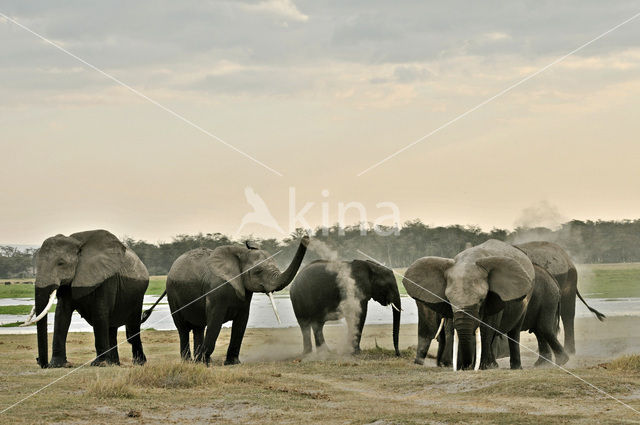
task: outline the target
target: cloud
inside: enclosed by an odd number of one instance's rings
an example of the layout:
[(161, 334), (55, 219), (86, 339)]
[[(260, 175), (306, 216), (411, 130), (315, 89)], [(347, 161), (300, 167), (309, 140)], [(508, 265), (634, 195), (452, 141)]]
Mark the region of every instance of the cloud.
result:
[(243, 5), (244, 9), (251, 11), (269, 13), (290, 20), (300, 22), (305, 22), (309, 20), (309, 17), (301, 12), (291, 0), (264, 0), (254, 4), (247, 4)]

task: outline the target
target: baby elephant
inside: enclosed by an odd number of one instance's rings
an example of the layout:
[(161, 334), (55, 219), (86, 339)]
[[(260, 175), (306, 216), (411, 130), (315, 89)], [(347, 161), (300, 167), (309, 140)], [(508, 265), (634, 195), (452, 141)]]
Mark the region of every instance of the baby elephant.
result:
[(290, 297), (297, 320), (301, 328), (305, 355), (312, 351), (310, 328), (313, 329), (317, 350), (324, 345), (323, 327), (326, 321), (346, 318), (348, 329), (348, 342), (355, 353), (360, 352), (360, 340), (366, 316), (368, 302), (371, 298), (383, 305), (392, 305), (393, 317), (393, 342), (396, 354), (399, 357), (398, 340), (401, 302), (397, 283), (392, 270), (371, 261), (354, 260), (350, 262), (328, 261), (319, 260), (309, 264), (300, 271), (290, 287)]

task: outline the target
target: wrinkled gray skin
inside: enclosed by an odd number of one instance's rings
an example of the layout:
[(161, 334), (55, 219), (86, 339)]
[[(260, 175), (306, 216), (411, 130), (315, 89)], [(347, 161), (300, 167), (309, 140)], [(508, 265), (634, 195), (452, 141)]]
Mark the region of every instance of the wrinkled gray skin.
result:
[[(533, 265), (527, 256), (521, 251), (506, 243), (496, 240), (490, 240), (480, 245), (464, 250), (453, 259), (437, 257), (424, 257), (413, 263), (407, 270), (403, 283), (409, 295), (416, 299), (425, 303), (433, 310), (447, 317), (453, 317), (453, 326), (459, 337), (459, 365), (462, 370), (472, 366), (475, 354), (475, 331), (481, 321), (505, 333), (512, 339), (509, 343), (511, 369), (521, 369), (519, 342), (520, 328), (524, 319), (527, 303), (532, 291), (533, 280), (535, 276)], [(487, 326), (481, 325), (482, 347), (481, 368), (497, 367), (497, 362), (491, 360), (490, 337)]]
[[(325, 345), (323, 326), (327, 320), (336, 320), (342, 317), (340, 307), (345, 298), (344, 282), (338, 282), (338, 270), (344, 270), (353, 280), (355, 287), (353, 303), (359, 306), (359, 316), (355, 319), (358, 323), (348, 323), (350, 343), (354, 353), (360, 352), (360, 341), (366, 317), (368, 301), (373, 298), (376, 302), (386, 306), (392, 303), (400, 310), (401, 306), (399, 290), (393, 271), (372, 261), (354, 260), (350, 262), (324, 261), (320, 260), (305, 266), (296, 277), (290, 288), (290, 296), (295, 314), (303, 335), (303, 353), (310, 353), (312, 349), (311, 336), (310, 332), (312, 327), (317, 350)], [(393, 320), (393, 342), (396, 355), (400, 355), (398, 345), (400, 318), (400, 311), (392, 308)]]
[(117, 330), (119, 326), (126, 325), (127, 338), (132, 345), (134, 363), (142, 364), (146, 361), (139, 334), (143, 297), (148, 285), (149, 278), (147, 270), (134, 252), (127, 248), (112, 234), (105, 230), (95, 230), (73, 234), (69, 236), (58, 235), (45, 240), (37, 255), (37, 271), (35, 285), (36, 315), (44, 309), (51, 293), (57, 289), (57, 304), (55, 314), (52, 353), (52, 360), (48, 363), (47, 316), (43, 317), (37, 324), (38, 346), (38, 362), (41, 367), (62, 367), (67, 363), (66, 352), (66, 339), (73, 311), (77, 311), (93, 328), (95, 340), (96, 358), (91, 365), (104, 363), (119, 364), (117, 345)]
[(515, 246), (527, 254), (533, 263), (537, 264), (544, 268), (554, 277), (558, 284), (560, 291), (561, 302), (560, 303), (560, 310), (564, 331), (564, 346), (567, 352), (571, 354), (575, 354), (575, 345), (574, 326), (576, 294), (589, 310), (594, 313), (601, 322), (606, 317), (601, 313), (589, 306), (579, 293), (577, 286), (577, 271), (575, 266), (568, 254), (559, 246), (554, 243), (542, 241), (535, 241), (522, 244)]
[(239, 352), (248, 321), (251, 298), (254, 292), (270, 293), (284, 289), (293, 279), (303, 259), (310, 239), (304, 236), (293, 259), (284, 273), (280, 271), (269, 253), (247, 246), (231, 245), (219, 247), (215, 249), (200, 248), (189, 251), (178, 258), (171, 267), (167, 277), (166, 292), (173, 319), (180, 336), (180, 352), (183, 359), (187, 360), (191, 358), (189, 334), (192, 330), (194, 335), (194, 353), (196, 361), (202, 361), (208, 365), (223, 323), (233, 321), (230, 341), (225, 362), (226, 365), (239, 363)]

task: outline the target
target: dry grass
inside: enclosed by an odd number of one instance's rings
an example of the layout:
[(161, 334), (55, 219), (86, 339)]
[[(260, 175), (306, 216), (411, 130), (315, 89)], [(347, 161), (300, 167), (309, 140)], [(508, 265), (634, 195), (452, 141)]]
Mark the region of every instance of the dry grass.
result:
[(607, 365), (607, 368), (613, 370), (629, 372), (640, 372), (640, 355), (634, 354), (620, 357), (614, 360)]
[[(456, 373), (433, 366), (433, 359), (424, 367), (412, 364), (414, 352), (416, 326), (406, 325), (401, 328), (402, 357), (396, 357), (391, 349), (390, 326), (367, 326), (363, 338), (363, 352), (357, 356), (346, 356), (335, 353), (303, 359), (296, 355), (302, 349), (299, 329), (248, 329), (241, 353), (242, 365), (222, 367), (230, 332), (224, 328), (219, 339), (211, 367), (178, 361), (178, 338), (175, 332), (144, 331), (142, 338), (148, 362), (145, 366), (132, 366), (128, 343), (120, 347), (121, 367), (81, 368), (0, 416), (0, 422), (15, 425), (30, 423), (186, 423), (250, 424), (261, 423), (389, 424), (458, 423), (552, 423), (621, 423), (638, 421), (640, 416), (568, 374), (556, 369), (530, 369), (537, 356), (523, 352), (525, 370), (510, 371), (502, 361), (500, 370)], [(36, 335), (2, 335), (0, 339), (0, 410), (69, 373), (70, 369), (39, 369), (35, 362)], [(594, 367), (619, 356), (585, 354), (567, 365), (574, 373), (634, 407), (640, 409), (636, 388), (640, 387), (640, 375), (628, 371), (637, 370), (638, 356), (614, 360), (608, 369)], [(640, 344), (629, 337), (636, 318), (610, 318), (603, 324), (592, 319), (578, 322), (579, 334), (595, 342), (590, 346), (577, 345), (586, 353), (598, 347), (610, 347), (624, 341), (627, 350)], [(69, 335), (67, 347), (69, 360), (78, 366), (93, 357), (93, 335), (86, 333), (74, 333)], [(331, 347), (336, 347), (345, 335), (342, 327), (327, 327), (324, 332)], [(525, 344), (535, 348), (535, 341), (523, 333)], [(603, 329), (599, 340), (594, 340), (596, 329)]]

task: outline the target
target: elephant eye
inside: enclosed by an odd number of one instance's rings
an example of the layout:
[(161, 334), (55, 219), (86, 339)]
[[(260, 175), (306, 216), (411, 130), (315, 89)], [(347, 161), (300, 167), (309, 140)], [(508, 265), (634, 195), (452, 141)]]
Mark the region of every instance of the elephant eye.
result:
[(57, 262), (57, 266), (64, 266), (66, 264), (65, 261), (61, 260), (60, 260)]

